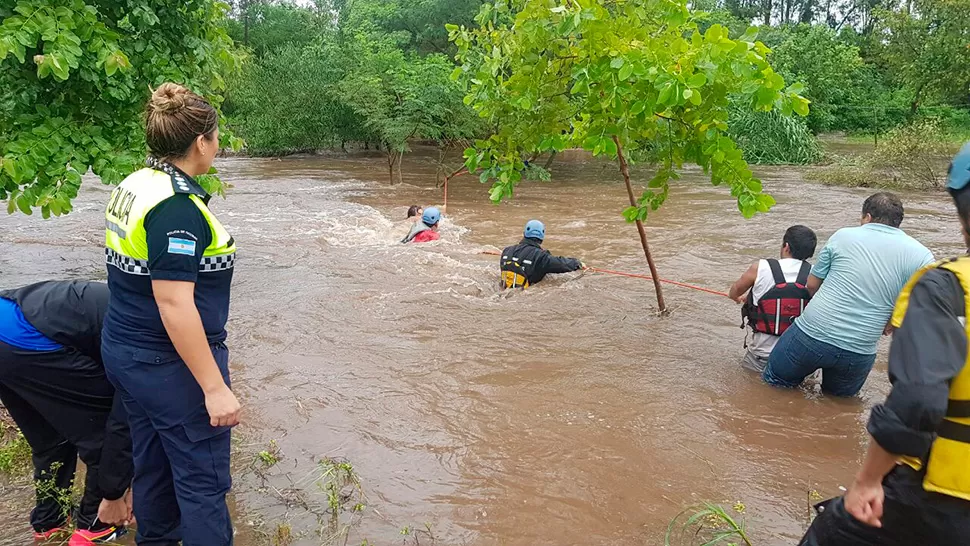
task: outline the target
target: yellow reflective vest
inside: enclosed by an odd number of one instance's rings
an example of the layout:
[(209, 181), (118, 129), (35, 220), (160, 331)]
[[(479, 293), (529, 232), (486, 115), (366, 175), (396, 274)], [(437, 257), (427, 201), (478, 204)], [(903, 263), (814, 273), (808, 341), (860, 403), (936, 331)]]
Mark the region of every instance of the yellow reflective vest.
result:
[[(918, 458), (903, 456), (899, 461), (919, 471), (926, 466), (926, 472), (923, 484), (925, 490), (944, 494), (970, 501), (970, 356), (968, 361), (951, 383), (946, 415), (937, 432), (937, 436), (925, 461)], [(899, 328), (903, 323), (908, 306), (911, 291), (922, 276), (931, 269), (941, 268), (953, 272), (958, 279), (964, 293), (966, 311), (970, 311), (970, 257), (963, 256), (938, 262), (920, 270), (908, 281), (898, 298), (892, 318), (893, 327)], [(966, 325), (968, 336), (970, 340), (970, 325)]]
[(124, 272), (133, 275), (149, 275), (147, 238), (144, 223), (146, 216), (157, 205), (178, 193), (188, 194), (191, 201), (199, 208), (211, 231), (212, 241), (205, 250), (200, 265), (200, 271), (217, 271), (232, 268), (236, 250), (234, 240), (207, 207), (208, 195), (199, 189), (196, 183), (167, 165), (163, 165), (164, 171), (150, 168), (144, 168), (128, 176), (118, 187), (113, 190), (106, 209), (106, 262)]

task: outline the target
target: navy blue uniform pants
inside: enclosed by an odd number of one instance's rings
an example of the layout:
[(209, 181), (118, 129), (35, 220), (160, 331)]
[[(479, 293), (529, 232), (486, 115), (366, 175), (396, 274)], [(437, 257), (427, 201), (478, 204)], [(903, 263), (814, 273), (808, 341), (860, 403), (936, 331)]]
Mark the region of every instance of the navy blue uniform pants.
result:
[[(138, 522), (136, 541), (139, 546), (189, 546), (232, 546), (233, 530), (225, 498), (231, 486), (230, 467), (230, 427), (211, 427), (202, 391), (187, 366), (174, 350), (164, 351), (141, 349), (113, 342), (105, 337), (102, 347), (102, 353), (109, 378), (120, 392), (129, 416), (135, 472), (133, 483), (133, 509)], [(212, 346), (212, 352), (225, 381), (229, 384), (228, 349), (220, 343)]]
[(906, 466), (899, 465), (883, 481), (885, 497), (881, 528), (871, 527), (856, 520), (846, 509), (842, 497), (823, 502), (815, 508), (821, 511), (798, 546), (944, 546), (966, 544), (970, 535), (970, 502), (949, 496), (925, 491), (922, 485), (922, 474)]
[[(99, 530), (105, 527), (97, 521), (97, 511), (103, 496), (98, 481), (107, 420), (112, 409), (114, 390), (107, 380), (99, 363), (75, 350), (66, 348), (43, 352), (27, 351), (0, 342), (0, 398), (31, 447), (35, 480), (38, 484), (36, 505), (31, 514), (31, 523), (36, 532), (45, 532), (65, 525), (69, 516), (73, 515), (78, 528)], [(64, 505), (65, 497), (60, 492), (71, 491), (79, 455), (87, 467), (85, 488), (79, 506)]]

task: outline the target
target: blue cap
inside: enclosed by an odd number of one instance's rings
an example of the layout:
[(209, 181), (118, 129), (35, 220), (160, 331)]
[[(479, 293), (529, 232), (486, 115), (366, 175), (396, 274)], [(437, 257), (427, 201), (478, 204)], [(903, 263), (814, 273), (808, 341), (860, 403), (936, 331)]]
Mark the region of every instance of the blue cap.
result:
[(962, 190), (970, 184), (970, 143), (966, 143), (963, 147), (956, 155), (951, 162), (948, 173), (947, 188), (951, 190)]
[(439, 221), (441, 216), (439, 209), (435, 207), (429, 207), (423, 211), (422, 221), (426, 226), (432, 226), (437, 225)]
[(524, 231), (524, 236), (527, 238), (533, 238), (541, 240), (544, 240), (545, 232), (545, 226), (540, 220), (530, 220), (526, 225)]

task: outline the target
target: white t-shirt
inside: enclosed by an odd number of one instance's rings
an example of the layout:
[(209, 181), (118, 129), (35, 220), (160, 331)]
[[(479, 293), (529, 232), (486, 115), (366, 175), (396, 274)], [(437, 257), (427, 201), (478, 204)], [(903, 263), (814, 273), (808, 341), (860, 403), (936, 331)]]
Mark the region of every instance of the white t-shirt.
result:
[[(763, 295), (776, 285), (767, 260), (760, 260), (757, 277), (752, 289), (753, 302), (756, 306)], [(748, 345), (748, 350), (757, 356), (765, 359), (769, 357), (780, 336), (757, 332), (753, 332), (752, 340)], [(779, 259), (778, 261), (787, 282), (796, 282), (803, 261), (795, 259)]]

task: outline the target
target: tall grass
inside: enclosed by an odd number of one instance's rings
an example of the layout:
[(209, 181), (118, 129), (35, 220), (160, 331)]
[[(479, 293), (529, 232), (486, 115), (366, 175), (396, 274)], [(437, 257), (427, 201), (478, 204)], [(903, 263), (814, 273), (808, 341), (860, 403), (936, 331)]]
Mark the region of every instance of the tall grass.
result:
[(747, 162), (759, 164), (809, 164), (817, 162), (823, 157), (823, 148), (802, 119), (783, 115), (777, 111), (765, 112), (753, 112), (746, 108), (732, 107), (728, 123), (728, 131), (742, 150)]
[(730, 515), (722, 506), (706, 502), (685, 509), (669, 523), (665, 539), (665, 546), (713, 546), (721, 544), (728, 546), (753, 546), (747, 534), (745, 522), (742, 517), (745, 507), (739, 503), (734, 506), (735, 515)]

